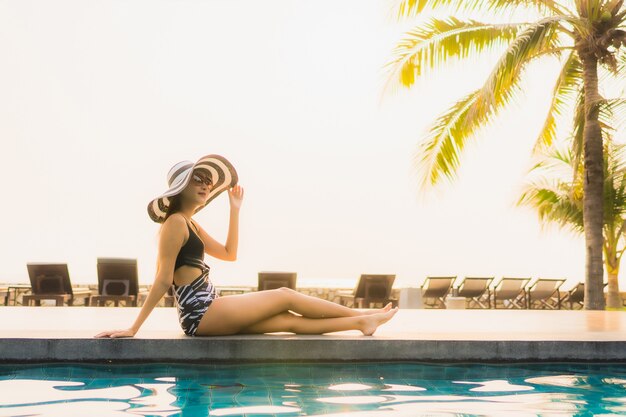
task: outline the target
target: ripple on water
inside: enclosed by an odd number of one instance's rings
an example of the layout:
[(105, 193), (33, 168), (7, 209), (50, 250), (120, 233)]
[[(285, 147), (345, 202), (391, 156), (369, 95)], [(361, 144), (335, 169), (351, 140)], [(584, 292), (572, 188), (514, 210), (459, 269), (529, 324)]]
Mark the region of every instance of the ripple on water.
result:
[(553, 364), (499, 365), (430, 365), (414, 363), (367, 364), (322, 364), (165, 365), (42, 365), (0, 366), (0, 417), (33, 416), (77, 416), (92, 415), (102, 417), (160, 416), (186, 415), (191, 417), (222, 416), (302, 415), (319, 416), (372, 416), (405, 416), (425, 415), (434, 416), (479, 415), (483, 416), (590, 415), (613, 415), (626, 413), (626, 367), (622, 365), (606, 366)]

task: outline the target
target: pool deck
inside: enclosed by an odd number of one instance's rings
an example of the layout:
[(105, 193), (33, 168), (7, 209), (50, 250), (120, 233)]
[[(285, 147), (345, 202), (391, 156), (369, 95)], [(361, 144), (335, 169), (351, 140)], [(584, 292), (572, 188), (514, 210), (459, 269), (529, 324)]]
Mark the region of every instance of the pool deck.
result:
[(373, 336), (364, 336), (358, 331), (337, 332), (324, 335), (297, 335), (286, 333), (216, 337), (189, 337), (183, 334), (174, 308), (156, 308), (134, 338), (112, 339), (94, 339), (93, 335), (104, 330), (128, 327), (134, 320), (140, 308), (82, 307), (0, 307), (0, 362), (55, 361), (171, 362), (260, 361), (387, 361), (461, 362), (466, 361), (496, 362), (513, 361), (626, 361), (626, 312), (610, 311), (468, 310), (401, 309), (391, 321), (381, 326)]

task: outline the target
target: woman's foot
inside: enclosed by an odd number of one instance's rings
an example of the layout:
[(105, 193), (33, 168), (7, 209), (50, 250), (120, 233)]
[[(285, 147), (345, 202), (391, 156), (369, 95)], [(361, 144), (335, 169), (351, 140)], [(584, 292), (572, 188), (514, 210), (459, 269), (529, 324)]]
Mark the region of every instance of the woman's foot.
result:
[(360, 330), (361, 330), (363, 334), (369, 336), (373, 334), (380, 325), (388, 321), (395, 315), (398, 310), (398, 306), (394, 308), (384, 312), (366, 315), (367, 316), (362, 317), (360, 324), (361, 324)]
[(390, 302), (382, 308), (374, 309), (367, 309), (366, 311), (362, 311), (360, 315), (369, 315), (383, 313), (388, 311), (391, 310), (392, 306), (392, 302)]

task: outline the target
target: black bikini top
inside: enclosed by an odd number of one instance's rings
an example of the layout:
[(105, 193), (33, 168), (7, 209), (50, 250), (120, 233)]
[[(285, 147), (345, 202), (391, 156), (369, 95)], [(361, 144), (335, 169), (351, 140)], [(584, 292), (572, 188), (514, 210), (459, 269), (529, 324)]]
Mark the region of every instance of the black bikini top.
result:
[(200, 268), (206, 268), (206, 265), (203, 260), (204, 258), (204, 243), (187, 222), (189, 230), (189, 237), (186, 243), (181, 248), (177, 256), (175, 264), (175, 270), (183, 265), (187, 265)]

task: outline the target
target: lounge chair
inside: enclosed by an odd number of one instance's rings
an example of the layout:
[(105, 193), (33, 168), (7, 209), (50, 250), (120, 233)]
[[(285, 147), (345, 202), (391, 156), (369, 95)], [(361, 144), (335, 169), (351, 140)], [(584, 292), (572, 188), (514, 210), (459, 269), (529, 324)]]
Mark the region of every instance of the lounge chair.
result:
[[(420, 288), (422, 298), (424, 301), (424, 305), (431, 308), (446, 308), (445, 304), (445, 300), (453, 285), (456, 278), (456, 276), (444, 276), (438, 277), (432, 276), (428, 276)], [(430, 303), (426, 300), (434, 300), (434, 302)]]
[(560, 301), (561, 306), (566, 304), (564, 303), (569, 303), (569, 310), (584, 309), (584, 290), (585, 284), (581, 282), (577, 284), (570, 290), (564, 293), (563, 297)]
[(41, 305), (41, 300), (54, 300), (56, 306), (63, 306), (65, 302), (71, 307), (76, 299), (83, 299), (85, 305), (89, 305), (89, 299), (91, 295), (91, 291), (87, 288), (72, 288), (67, 264), (28, 263), (27, 268), (31, 285), (31, 293), (23, 295), (23, 305), (29, 305), (33, 301), (37, 306)]
[[(569, 310), (584, 309), (584, 300), (585, 284), (582, 282), (576, 284), (573, 288), (568, 291), (564, 293), (560, 301), (562, 306), (569, 304)], [(605, 282), (604, 286), (605, 287), (609, 284)]]
[(396, 274), (362, 274), (352, 294), (340, 294), (340, 305), (346, 305), (350, 304), (355, 308), (370, 308), (371, 304), (380, 303), (384, 305), (391, 302), (394, 307), (398, 304), (398, 300), (391, 297), (391, 293)]
[(174, 294), (174, 287), (172, 284), (168, 290), (168, 292), (163, 296), (164, 304), (165, 307), (175, 307), (176, 305), (176, 300)]
[[(172, 284), (168, 289), (167, 293), (162, 297), (163, 301), (163, 307), (174, 307), (176, 304), (174, 293), (174, 287)], [(146, 299), (149, 293), (149, 287), (147, 291), (141, 291), (138, 293), (138, 297), (137, 305), (142, 306)]]
[(506, 308), (515, 308), (522, 309), (527, 308), (525, 287), (531, 280), (531, 278), (501, 277), (502, 278), (493, 290), (493, 304), (494, 308), (498, 308), (498, 302), (501, 302), (502, 306)]
[(136, 306), (138, 294), (138, 274), (137, 259), (117, 258), (97, 258), (98, 294), (91, 297), (90, 304), (96, 306), (105, 306), (107, 302), (112, 302), (114, 306), (118, 307), (120, 302), (124, 302), (124, 306)]
[(4, 306), (8, 306), (9, 298), (9, 291), (8, 287), (0, 287), (0, 300), (2, 300)]
[(485, 308), (489, 309), (491, 306), (491, 295), (490, 286), (495, 277), (465, 277), (458, 287), (454, 291), (456, 296), (466, 298), (466, 308)]
[(280, 288), (281, 287), (285, 287), (290, 288), (295, 290), (296, 288), (297, 273), (293, 272), (258, 272), (258, 286), (257, 290), (260, 291)]
[(536, 306), (543, 309), (561, 309), (561, 298), (559, 290), (560, 288), (566, 280), (564, 279), (551, 279), (539, 278), (526, 289), (528, 308), (531, 309)]

